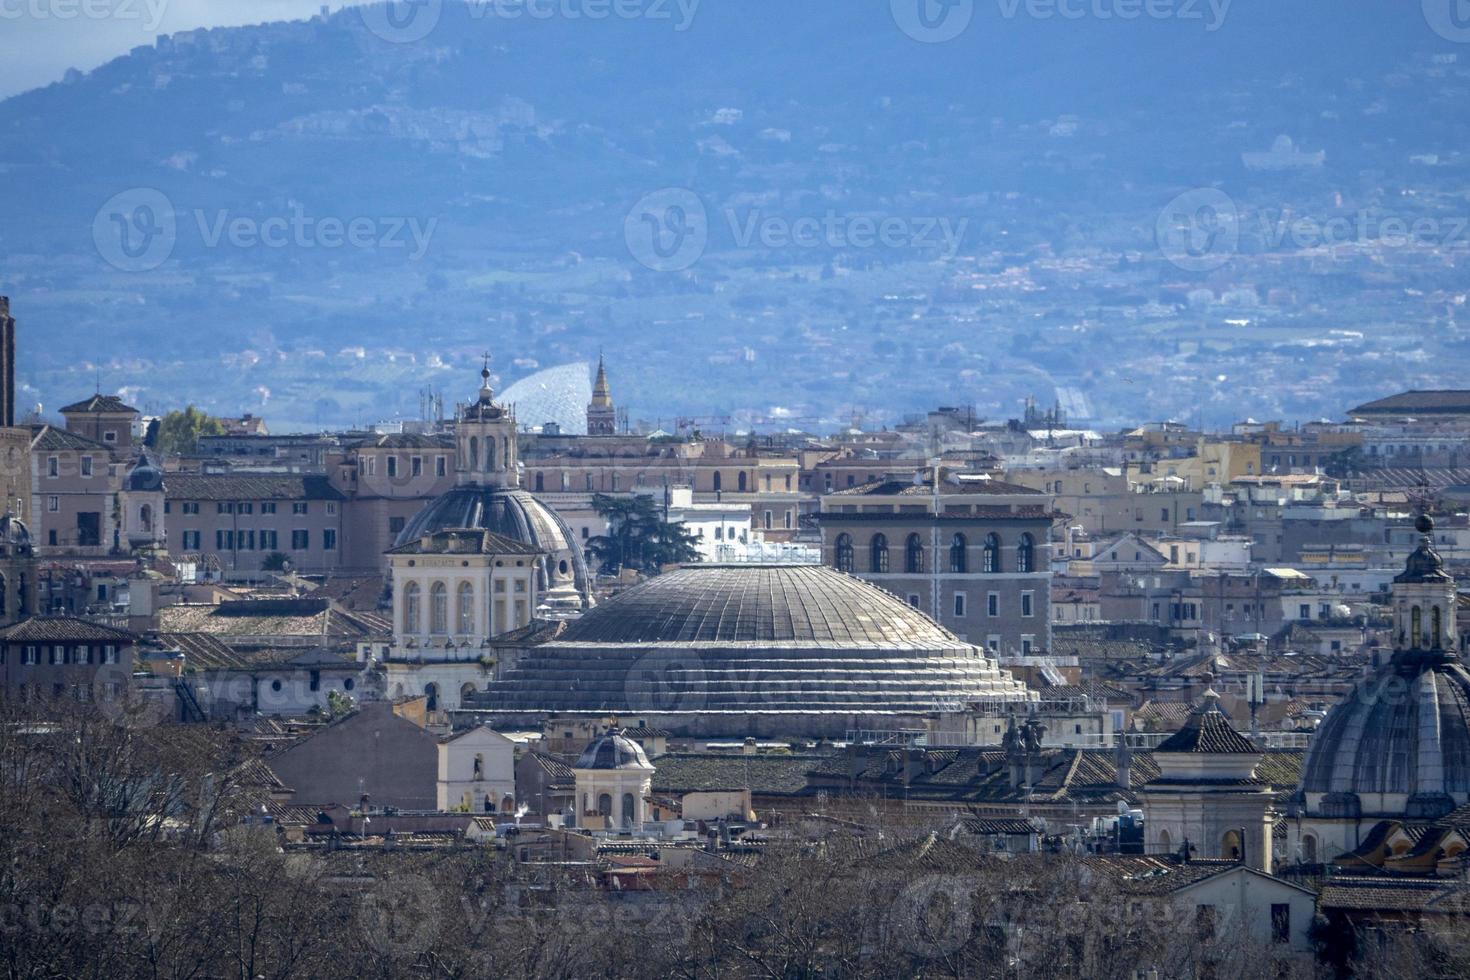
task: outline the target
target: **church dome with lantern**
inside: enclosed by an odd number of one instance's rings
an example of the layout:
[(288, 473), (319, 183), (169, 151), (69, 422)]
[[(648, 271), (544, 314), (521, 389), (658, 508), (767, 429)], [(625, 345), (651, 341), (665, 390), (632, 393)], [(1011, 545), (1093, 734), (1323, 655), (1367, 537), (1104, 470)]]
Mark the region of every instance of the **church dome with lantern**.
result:
[(1299, 797), (1308, 816), (1354, 821), (1360, 818), (1434, 819), (1470, 801), (1470, 672), (1461, 658), (1455, 619), (1457, 588), (1432, 544), (1433, 520), (1423, 515), (1415, 522), (1422, 539), (1393, 584), (1394, 652), (1390, 660), (1357, 685), (1345, 699), (1332, 708), (1316, 732), (1304, 764)]
[(546, 554), (539, 571), (538, 591), (553, 612), (576, 613), (593, 605), (590, 576), (580, 547), (563, 518), (520, 486), (515, 407), (494, 401), (488, 365), (482, 371), (477, 399), (461, 407), (456, 418), (456, 486), (432, 501), (407, 522), (395, 541), (398, 547), (444, 530), (484, 529), (531, 546)]

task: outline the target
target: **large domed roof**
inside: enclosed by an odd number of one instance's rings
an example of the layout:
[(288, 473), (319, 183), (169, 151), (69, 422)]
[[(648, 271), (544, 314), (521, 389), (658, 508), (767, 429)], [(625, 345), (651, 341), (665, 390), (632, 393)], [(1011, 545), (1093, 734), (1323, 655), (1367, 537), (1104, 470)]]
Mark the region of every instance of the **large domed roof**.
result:
[(518, 724), (551, 714), (637, 717), (688, 734), (825, 734), (838, 737), (856, 728), (921, 727), (930, 712), (959, 711), (979, 702), (1034, 700), (1034, 695), (976, 647), (962, 640), (884, 590), (826, 567), (785, 565), (695, 565), (664, 574), (624, 592), (566, 626), (556, 638), (523, 651), (517, 662), (474, 699), (473, 707)]
[(1470, 671), (1453, 656), (1412, 652), (1396, 655), (1394, 661), (1359, 684), (1346, 699), (1331, 709), (1315, 735), (1304, 764), (1301, 788), (1307, 794), (1355, 795), (1364, 814), (1377, 811), (1369, 797), (1379, 794), (1416, 798), (1428, 816), (1470, 800)]
[(822, 566), (764, 565), (694, 565), (658, 576), (616, 597), (571, 624), (556, 642), (567, 644), (608, 643), (661, 644), (738, 644), (884, 647), (893, 650), (958, 648), (964, 645), (956, 636), (892, 594), (862, 580)]
[(439, 531), (453, 529), (485, 529), (534, 547), (548, 554), (548, 581), (541, 583), (543, 592), (560, 584), (575, 588), (584, 598), (590, 596), (590, 580), (581, 550), (565, 522), (552, 510), (524, 489), (468, 484), (452, 488), (428, 504), (411, 519), (397, 537), (395, 546), (401, 546)]

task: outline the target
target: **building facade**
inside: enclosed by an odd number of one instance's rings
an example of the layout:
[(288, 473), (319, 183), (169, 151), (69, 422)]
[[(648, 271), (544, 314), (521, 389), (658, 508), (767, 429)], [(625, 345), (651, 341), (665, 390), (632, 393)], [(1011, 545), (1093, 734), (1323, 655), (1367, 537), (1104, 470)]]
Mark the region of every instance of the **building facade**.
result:
[(1036, 490), (989, 479), (935, 481), (932, 476), (921, 480), (888, 479), (823, 496), (819, 515), (824, 563), (886, 589), (971, 643), (1000, 658), (1039, 655), (1050, 649), (1050, 584), (1049, 543), (1053, 517), (1050, 496)]

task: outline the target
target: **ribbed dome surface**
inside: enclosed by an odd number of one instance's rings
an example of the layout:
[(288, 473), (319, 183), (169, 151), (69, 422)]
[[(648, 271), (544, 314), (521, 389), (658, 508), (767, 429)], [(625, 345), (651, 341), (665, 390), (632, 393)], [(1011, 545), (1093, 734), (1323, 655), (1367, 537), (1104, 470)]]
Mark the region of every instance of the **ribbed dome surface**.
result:
[(653, 767), (639, 744), (618, 733), (610, 732), (601, 736), (588, 745), (579, 758), (574, 768), (586, 770), (639, 770), (652, 771)]
[(709, 732), (741, 729), (750, 714), (780, 715), (787, 731), (811, 731), (817, 717), (903, 716), (914, 719), (940, 709), (959, 710), (976, 701), (1029, 701), (1031, 694), (976, 647), (961, 640), (882, 589), (822, 566), (695, 566), (662, 575), (625, 592), (571, 623), (555, 640), (527, 649), (516, 664), (473, 699), (477, 709), (516, 715), (552, 713), (680, 717), (679, 728)]
[[(565, 521), (526, 490), (472, 485), (462, 485), (449, 490), (420, 510), (398, 535), (396, 547), (445, 529), (485, 529), (535, 547), (550, 554), (549, 566), (552, 578), (574, 582), (576, 590), (584, 596), (590, 595), (590, 580), (581, 550)], [(559, 571), (562, 560), (567, 563), (566, 574)], [(540, 587), (545, 590), (555, 583), (543, 582)]]
[(1304, 765), (1301, 788), (1308, 793), (1339, 794), (1405, 794), (1424, 797), (1452, 797), (1456, 804), (1470, 800), (1470, 671), (1450, 654), (1405, 652), (1365, 681), (1329, 712), (1314, 738)]
[(701, 565), (666, 573), (625, 592), (571, 624), (556, 642), (561, 645), (596, 643), (630, 643), (805, 644), (825, 646), (879, 646), (889, 649), (940, 649), (963, 646), (957, 637), (890, 593), (863, 581), (823, 566)]

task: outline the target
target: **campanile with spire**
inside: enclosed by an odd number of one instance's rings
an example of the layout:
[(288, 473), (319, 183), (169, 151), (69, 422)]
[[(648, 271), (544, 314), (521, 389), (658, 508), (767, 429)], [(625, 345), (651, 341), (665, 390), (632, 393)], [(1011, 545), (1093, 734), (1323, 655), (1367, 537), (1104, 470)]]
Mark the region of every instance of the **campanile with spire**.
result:
[(598, 367), (591, 400), (586, 408), (587, 434), (593, 436), (610, 436), (616, 434), (616, 410), (610, 394), (603, 357), (599, 355)]

